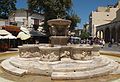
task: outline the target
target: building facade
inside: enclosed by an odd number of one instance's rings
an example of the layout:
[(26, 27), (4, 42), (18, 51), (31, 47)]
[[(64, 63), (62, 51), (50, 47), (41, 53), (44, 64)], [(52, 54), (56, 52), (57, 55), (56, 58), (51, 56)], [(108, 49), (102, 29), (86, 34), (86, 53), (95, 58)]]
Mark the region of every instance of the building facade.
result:
[(17, 10), (13, 13), (10, 14), (8, 19), (10, 23), (10, 24), (15, 23), (16, 23), (19, 28), (22, 24), (23, 25), (29, 27), (33, 27), (33, 25), (40, 25), (43, 20), (44, 20), (44, 16), (39, 14), (34, 13), (32, 14), (27, 10), (23, 9), (19, 9)]
[(9, 23), (7, 19), (0, 19), (0, 26), (4, 26), (9, 25)]
[(89, 17), (89, 18), (90, 32), (93, 37), (97, 37), (96, 32), (96, 27), (98, 27), (98, 26), (110, 23), (114, 20), (115, 20), (117, 15), (117, 11), (119, 10), (120, 6), (120, 2), (118, 2), (118, 3), (112, 6), (104, 7), (98, 7), (96, 11), (92, 11)]
[(109, 23), (102, 25), (97, 26), (96, 32), (96, 36), (100, 37), (98, 38), (102, 38), (107, 42), (111, 42), (112, 41), (116, 42), (120, 42), (120, 0), (117, 4), (116, 3), (114, 7), (119, 8), (115, 13), (116, 13), (116, 17)]
[(115, 42), (120, 42), (120, 9), (115, 13), (117, 13), (116, 16), (116, 18), (110, 23), (98, 26), (97, 25), (97, 30), (96, 34), (99, 38), (103, 38), (106, 42), (111, 42), (113, 40)]

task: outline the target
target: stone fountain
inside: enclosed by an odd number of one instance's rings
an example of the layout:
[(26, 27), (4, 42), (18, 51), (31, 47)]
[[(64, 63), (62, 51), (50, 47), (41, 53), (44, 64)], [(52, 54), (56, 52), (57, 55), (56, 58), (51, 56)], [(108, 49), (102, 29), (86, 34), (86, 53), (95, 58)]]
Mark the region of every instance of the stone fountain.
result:
[(28, 44), (21, 46), (17, 47), (19, 48), (19, 55), (16, 57), (12, 57), (5, 60), (1, 63), (2, 68), (11, 73), (15, 75), (19, 75), (22, 76), (27, 74), (31, 74), (46, 75), (51, 77), (51, 79), (82, 79), (94, 77), (99, 76), (107, 75), (113, 72), (118, 69), (119, 64), (108, 58), (107, 58), (100, 56), (99, 51), (100, 47), (98, 46), (80, 45), (81, 44), (75, 45), (69, 45), (67, 44), (68, 36), (67, 37), (68, 28), (70, 25), (71, 21), (63, 19), (51, 19), (53, 20), (49, 20), (48, 23), (51, 27), (50, 28), (50, 32), (52, 36), (50, 38), (50, 44)]
[(48, 21), (48, 23), (51, 27), (50, 28), (50, 32), (52, 36), (50, 37), (51, 45), (67, 45), (68, 41), (68, 35), (67, 37), (68, 33), (68, 28), (70, 27), (71, 21), (69, 20), (62, 19), (58, 18), (60, 19), (53, 19)]

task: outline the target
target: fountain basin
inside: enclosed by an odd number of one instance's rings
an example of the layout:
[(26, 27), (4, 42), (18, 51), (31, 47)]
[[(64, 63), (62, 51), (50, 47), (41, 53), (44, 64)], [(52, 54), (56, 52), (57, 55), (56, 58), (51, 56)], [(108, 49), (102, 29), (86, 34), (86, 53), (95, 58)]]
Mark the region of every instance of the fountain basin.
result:
[(19, 48), (19, 56), (23, 58), (28, 58), (39, 57), (41, 61), (56, 61), (60, 60), (60, 48), (62, 48), (58, 46), (54, 47), (45, 46), (35, 45), (29, 45), (31, 46), (28, 45), (26, 46), (21, 46), (17, 47)]
[(92, 53), (93, 47), (84, 47), (80, 46), (82, 47), (72, 47), (72, 52), (73, 54), (72, 59), (79, 60), (86, 60), (84, 59), (88, 60), (92, 58)]
[[(95, 52), (93, 51), (92, 51), (94, 47), (90, 46), (70, 45), (66, 46), (61, 46), (55, 45), (54, 47), (50, 47), (49, 44), (41, 44), (39, 45), (25, 45), (18, 47), (21, 49), (19, 49), (20, 51), (19, 56), (15, 57), (12, 57), (5, 60), (1, 63), (2, 68), (3, 68), (10, 73), (21, 76), (24, 75), (32, 74), (43, 75), (51, 76), (52, 79), (82, 79), (94, 77), (106, 75), (113, 73), (114, 73), (117, 71), (119, 71), (119, 64), (116, 62), (108, 58), (92, 54)], [(32, 53), (30, 54), (24, 54), (27, 52)], [(39, 53), (35, 54), (33, 54), (37, 52)], [(76, 55), (77, 53), (77, 57)], [(25, 56), (26, 55), (28, 56)], [(83, 56), (84, 55), (86, 56)]]
[(49, 46), (33, 45), (23, 46), (25, 45), (17, 47), (19, 48), (19, 56), (23, 58), (26, 58), (39, 57), (41, 61), (60, 61), (62, 57), (63, 58), (66, 58), (64, 57), (69, 58), (76, 60), (86, 60), (91, 59), (93, 55), (92, 54), (93, 47), (87, 46), (72, 46), (74, 45), (68, 46), (62, 46), (56, 45), (53, 47)]

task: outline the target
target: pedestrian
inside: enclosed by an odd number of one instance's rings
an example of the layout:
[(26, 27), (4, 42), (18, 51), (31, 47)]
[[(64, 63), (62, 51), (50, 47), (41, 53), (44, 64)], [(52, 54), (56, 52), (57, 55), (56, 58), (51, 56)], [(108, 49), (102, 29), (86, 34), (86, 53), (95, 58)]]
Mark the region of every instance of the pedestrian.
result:
[(105, 42), (103, 38), (102, 41), (102, 45), (105, 46)]
[(112, 42), (109, 42), (108, 45), (108, 47), (112, 47)]
[(112, 45), (114, 43), (114, 39), (112, 37)]

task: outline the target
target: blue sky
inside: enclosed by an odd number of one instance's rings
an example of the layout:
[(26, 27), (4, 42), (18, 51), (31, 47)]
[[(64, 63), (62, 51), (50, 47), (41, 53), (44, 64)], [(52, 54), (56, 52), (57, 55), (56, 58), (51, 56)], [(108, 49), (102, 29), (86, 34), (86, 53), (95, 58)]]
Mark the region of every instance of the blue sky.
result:
[(27, 0), (17, 0), (16, 7), (19, 8), (27, 8)]
[[(73, 9), (77, 15), (81, 18), (81, 23), (79, 24), (78, 25), (79, 28), (82, 28), (83, 24), (87, 22), (88, 22), (89, 18), (89, 14), (92, 13), (90, 12), (96, 10), (97, 7), (100, 6), (115, 5), (113, 4), (117, 3), (118, 0), (73, 0)], [(16, 3), (17, 8), (27, 8), (27, 0), (17, 0), (17, 5)]]

